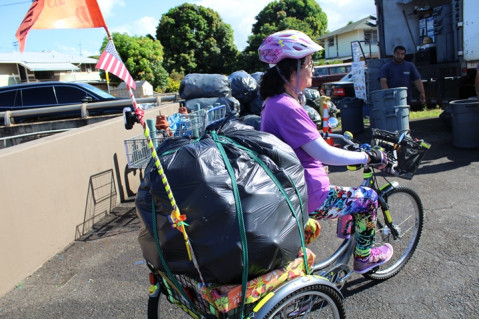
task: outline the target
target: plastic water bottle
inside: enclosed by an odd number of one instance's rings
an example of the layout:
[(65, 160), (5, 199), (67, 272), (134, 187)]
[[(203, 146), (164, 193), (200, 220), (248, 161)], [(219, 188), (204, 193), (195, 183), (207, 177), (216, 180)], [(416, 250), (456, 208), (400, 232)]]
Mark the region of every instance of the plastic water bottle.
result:
[(351, 235), (352, 217), (352, 215), (345, 215), (340, 217), (339, 217), (337, 225), (337, 237), (345, 239), (349, 239)]

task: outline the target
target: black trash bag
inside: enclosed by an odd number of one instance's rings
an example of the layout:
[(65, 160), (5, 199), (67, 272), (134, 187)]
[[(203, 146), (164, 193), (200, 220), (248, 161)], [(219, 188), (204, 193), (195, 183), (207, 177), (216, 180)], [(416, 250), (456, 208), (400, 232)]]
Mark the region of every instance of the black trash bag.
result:
[(234, 96), (241, 103), (247, 103), (255, 97), (258, 85), (257, 81), (250, 75), (244, 71), (236, 71), (229, 75), (228, 78), (231, 88), (233, 98)]
[(319, 102), (320, 95), (319, 91), (315, 89), (307, 88), (303, 90), (303, 92), (307, 100), (314, 100), (312, 101), (318, 100)]
[(246, 114), (248, 115), (241, 116), (239, 119), (241, 122), (245, 124), (253, 127), (254, 129), (259, 131), (260, 129), (261, 121), (261, 117), (257, 115), (251, 114)]
[(322, 120), (317, 110), (307, 104), (303, 106), (311, 120), (315, 123), (318, 128), (318, 129), (322, 127)]
[(205, 74), (194, 73), (186, 75), (180, 84), (179, 91), (180, 97), (187, 100), (190, 99), (206, 97), (227, 97), (231, 96), (231, 90), (230, 85), (228, 79), (225, 75), (215, 74)]
[(255, 96), (255, 97), (247, 103), (246, 104), (245, 108), (249, 114), (261, 115), (262, 108), (263, 106), (263, 102), (264, 102), (260, 94), (258, 89)]
[(320, 110), (322, 106), (319, 97), (320, 99), (320, 95), (318, 91), (314, 89), (306, 88), (303, 92), (306, 99), (306, 104), (314, 108), (315, 110), (320, 111)]
[(259, 86), (261, 82), (262, 77), (264, 73), (265, 72), (255, 72), (250, 75), (256, 80), (256, 81), (258, 85)]
[(232, 97), (210, 97), (208, 98), (200, 98), (190, 99), (185, 101), (185, 105), (189, 113), (190, 112), (197, 111), (199, 106), (200, 109), (208, 108), (206, 107), (211, 106), (226, 105), (226, 116), (238, 114), (240, 109), (240, 103), (236, 98)]
[[(289, 146), (270, 134), (256, 131), (236, 120), (231, 120), (224, 123), (218, 134), (231, 139), (242, 146), (255, 152), (278, 180), (291, 204), (291, 210), (286, 198), (264, 169), (243, 149), (237, 145), (226, 143), (221, 144), (232, 168), (239, 193), (237, 198), (233, 190), (233, 181), (228, 172), (222, 154), (210, 133), (206, 133), (199, 141), (192, 142), (187, 138), (170, 139), (163, 143), (157, 150), (174, 197), (181, 213), (186, 215), (187, 232), (205, 282), (227, 284), (241, 284), (243, 270), (241, 241), (238, 223), (238, 203), (242, 206), (247, 243), (249, 280), (275, 269), (279, 268), (296, 258), (301, 246), (298, 224), (304, 229), (307, 218), (307, 193), (303, 169), (293, 150)], [(182, 274), (199, 281), (197, 270), (188, 258), (182, 233), (173, 228), (168, 219), (172, 209), (160, 177), (152, 160), (145, 170), (145, 176), (139, 188), (136, 198), (137, 212), (145, 228), (140, 234), (139, 240), (145, 259), (159, 269), (164, 269), (153, 239), (152, 200), (155, 204), (159, 242), (168, 267), (174, 274)], [(298, 221), (293, 216), (292, 210), (298, 215)]]

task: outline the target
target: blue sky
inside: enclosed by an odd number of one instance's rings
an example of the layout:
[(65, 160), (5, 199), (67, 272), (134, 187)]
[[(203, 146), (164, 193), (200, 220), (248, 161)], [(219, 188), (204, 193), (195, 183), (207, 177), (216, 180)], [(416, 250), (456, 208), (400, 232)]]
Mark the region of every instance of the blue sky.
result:
[[(136, 35), (156, 34), (156, 28), (162, 15), (167, 13), (169, 9), (187, 2), (211, 8), (219, 13), (223, 21), (231, 26), (234, 32), (234, 41), (240, 51), (246, 46), (247, 38), (255, 21), (255, 16), (271, 1), (267, 0), (207, 0), (189, 1), (167, 0), (97, 0), (110, 32), (118, 32)], [(25, 51), (55, 51), (68, 54), (88, 56), (93, 55), (98, 55), (103, 39), (106, 35), (104, 28), (90, 29), (38, 30), (31, 30), (26, 41)], [(336, 30), (351, 21), (356, 21), (371, 14), (376, 15), (374, 0), (343, 0), (339, 1), (323, 0), (317, 0), (319, 4), (328, 17), (328, 30)], [(17, 29), (31, 5), (31, 0), (0, 0), (0, 20), (2, 24), (0, 31), (0, 52), (12, 52), (19, 49), (15, 45), (16, 40), (15, 35)]]

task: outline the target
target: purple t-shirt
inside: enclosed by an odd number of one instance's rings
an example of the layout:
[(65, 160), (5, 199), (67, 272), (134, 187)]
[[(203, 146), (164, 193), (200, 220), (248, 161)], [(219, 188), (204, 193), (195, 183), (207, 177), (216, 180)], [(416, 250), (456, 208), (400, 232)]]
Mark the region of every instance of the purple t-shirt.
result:
[(286, 94), (282, 94), (267, 99), (266, 103), (261, 115), (261, 130), (273, 134), (293, 148), (305, 171), (305, 179), (308, 191), (308, 210), (311, 212), (320, 207), (326, 198), (328, 194), (330, 186), (329, 181), (324, 165), (319, 161), (314, 159), (300, 147), (320, 137), (320, 135), (315, 124), (311, 120), (307, 113), (295, 99)]

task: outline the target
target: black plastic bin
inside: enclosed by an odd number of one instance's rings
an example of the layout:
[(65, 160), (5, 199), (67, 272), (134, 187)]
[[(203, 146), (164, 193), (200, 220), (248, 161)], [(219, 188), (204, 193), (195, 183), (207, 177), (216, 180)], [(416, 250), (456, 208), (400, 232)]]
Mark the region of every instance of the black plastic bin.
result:
[(479, 101), (474, 98), (470, 99), (450, 101), (449, 106), (451, 109), (452, 120), (453, 142), (454, 146), (461, 148), (479, 148)]
[(337, 106), (340, 111), (341, 123), (343, 134), (346, 130), (352, 133), (360, 133), (364, 130), (363, 113), (363, 106), (364, 102), (362, 99), (347, 97), (338, 102)]

